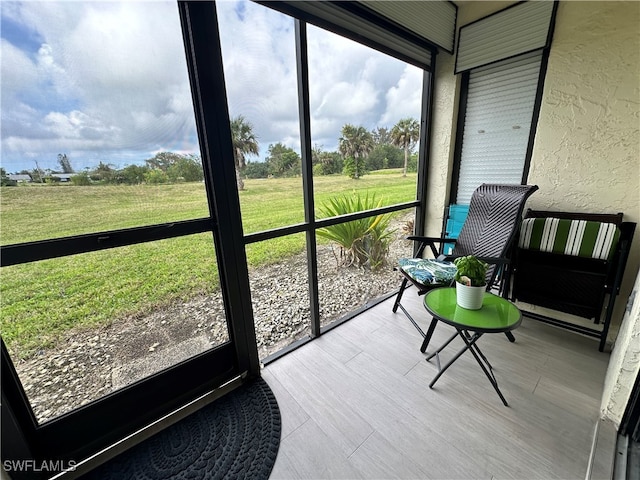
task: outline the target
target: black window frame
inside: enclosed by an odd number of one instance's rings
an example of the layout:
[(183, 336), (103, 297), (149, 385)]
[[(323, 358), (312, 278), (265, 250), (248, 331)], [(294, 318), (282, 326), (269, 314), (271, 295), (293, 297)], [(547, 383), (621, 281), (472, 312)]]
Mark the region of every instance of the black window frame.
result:
[[(431, 50), (431, 68), (425, 68), (399, 56), (394, 57), (423, 69), (423, 91), (421, 108), (420, 133), (418, 156), (418, 169), (415, 200), (369, 210), (334, 217), (319, 219), (315, 219), (312, 165), (311, 158), (312, 145), (311, 140), (307, 46), (307, 15), (301, 14), (296, 9), (284, 8), (285, 3), (260, 1), (255, 3), (268, 7), (279, 6), (276, 10), (293, 17), (295, 22), (296, 59), (298, 83), (298, 98), (302, 161), (303, 195), (305, 210), (305, 222), (244, 235), (245, 245), (293, 234), (304, 233), (306, 238), (306, 245), (310, 307), (310, 334), (292, 343), (288, 346), (262, 359), (260, 363), (267, 365), (330, 330), (349, 320), (363, 311), (373, 306), (398, 292), (393, 291), (362, 307), (350, 312), (326, 326), (320, 325), (320, 309), (318, 292), (316, 231), (320, 228), (387, 213), (396, 212), (415, 207), (414, 232), (418, 235), (423, 234), (426, 221), (426, 191), (429, 156), (429, 141), (431, 129), (433, 95), (435, 76), (431, 73), (435, 68), (437, 50)], [(323, 21), (320, 28), (345, 37), (343, 29), (331, 25)], [(362, 42), (366, 45), (385, 54), (389, 54), (388, 48), (382, 48)]]

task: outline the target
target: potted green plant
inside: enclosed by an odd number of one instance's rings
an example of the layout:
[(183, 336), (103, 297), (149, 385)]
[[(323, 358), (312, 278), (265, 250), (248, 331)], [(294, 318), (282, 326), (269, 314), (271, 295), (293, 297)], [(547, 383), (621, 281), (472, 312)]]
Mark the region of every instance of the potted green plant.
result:
[(480, 260), (473, 255), (455, 258), (454, 263), (457, 269), (454, 278), (456, 282), (456, 293), (457, 303), (460, 307), (473, 310), (481, 309), (486, 285), (486, 276), (489, 265), (485, 262)]

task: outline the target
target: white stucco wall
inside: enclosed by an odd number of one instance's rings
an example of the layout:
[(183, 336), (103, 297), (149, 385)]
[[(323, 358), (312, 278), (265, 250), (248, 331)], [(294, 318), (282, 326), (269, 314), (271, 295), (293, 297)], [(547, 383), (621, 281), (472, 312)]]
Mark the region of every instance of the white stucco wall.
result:
[(454, 56), (444, 53), (439, 53), (436, 60), (435, 83), (433, 105), (433, 119), (431, 127), (429, 168), (427, 174), (427, 189), (426, 236), (439, 236), (441, 232), (445, 206), (449, 204), (449, 189), (454, 152), (457, 111), (454, 106), (458, 104), (459, 83), (459, 76), (454, 76)]
[[(541, 188), (530, 200), (530, 207), (550, 210), (607, 213), (623, 212), (625, 221), (640, 222), (640, 3), (635, 1), (625, 2), (593, 2), (561, 1), (558, 9), (528, 182), (536, 184)], [(636, 235), (612, 321), (613, 337), (622, 318), (625, 303), (637, 274), (640, 261), (640, 241)]]
[(634, 301), (623, 320), (616, 343), (612, 351), (605, 380), (601, 406), (601, 417), (612, 421), (617, 429), (620, 425), (635, 379), (640, 371), (640, 273), (636, 279), (634, 288), (635, 294)]

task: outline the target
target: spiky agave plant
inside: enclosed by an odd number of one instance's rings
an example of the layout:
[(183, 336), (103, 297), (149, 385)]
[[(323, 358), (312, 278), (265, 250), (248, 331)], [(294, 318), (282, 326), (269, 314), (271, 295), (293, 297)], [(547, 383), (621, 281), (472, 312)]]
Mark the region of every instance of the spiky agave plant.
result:
[[(336, 243), (340, 246), (341, 255), (340, 259), (343, 266), (355, 265), (375, 270), (384, 265), (393, 231), (389, 230), (390, 214), (381, 214), (319, 229), (316, 233), (320, 236)], [(384, 200), (376, 198), (375, 194), (363, 196), (355, 192), (350, 195), (344, 195), (332, 198), (319, 207), (319, 212), (327, 217), (332, 217), (381, 207)]]

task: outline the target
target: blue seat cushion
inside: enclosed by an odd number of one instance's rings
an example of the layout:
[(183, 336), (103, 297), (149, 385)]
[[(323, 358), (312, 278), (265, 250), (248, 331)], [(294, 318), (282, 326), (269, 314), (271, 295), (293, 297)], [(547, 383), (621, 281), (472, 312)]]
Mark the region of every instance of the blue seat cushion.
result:
[(448, 285), (452, 283), (457, 270), (455, 266), (452, 262), (441, 261), (433, 259), (409, 258), (400, 258), (398, 262), (400, 269), (417, 282), (424, 285)]

